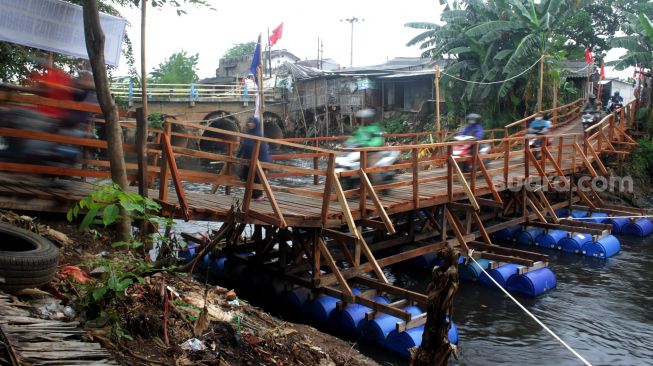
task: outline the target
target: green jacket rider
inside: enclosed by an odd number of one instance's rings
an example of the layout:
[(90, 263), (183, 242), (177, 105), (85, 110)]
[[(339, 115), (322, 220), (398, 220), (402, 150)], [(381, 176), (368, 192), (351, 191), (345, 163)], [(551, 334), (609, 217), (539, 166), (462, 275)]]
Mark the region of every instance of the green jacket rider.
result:
[(375, 114), (373, 109), (369, 108), (360, 110), (356, 113), (356, 117), (361, 118), (362, 125), (355, 131), (352, 137), (347, 140), (347, 143), (361, 147), (376, 147), (383, 146), (384, 144), (383, 130), (379, 124), (371, 122)]

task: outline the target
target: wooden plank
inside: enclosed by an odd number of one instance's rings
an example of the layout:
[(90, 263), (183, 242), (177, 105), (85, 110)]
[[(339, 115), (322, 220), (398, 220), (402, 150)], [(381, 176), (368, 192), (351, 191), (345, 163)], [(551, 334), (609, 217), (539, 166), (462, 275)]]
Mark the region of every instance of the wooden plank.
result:
[(606, 168), (602, 162), (601, 159), (595, 150), (591, 145), (588, 145), (588, 150), (592, 155), (599, 168), (603, 175), (608, 176), (609, 174), (608, 170)]
[(166, 160), (170, 169), (173, 182), (177, 195), (178, 201), (181, 207), (183, 215), (186, 221), (190, 220), (190, 212), (188, 204), (186, 200), (184, 189), (182, 185), (181, 178), (177, 169), (176, 161), (174, 157), (171, 146), (169, 136), (164, 135), (162, 140), (163, 144), (162, 143), (163, 150), (165, 155), (167, 155)]
[(479, 211), (480, 207), (478, 203), (475, 199), (475, 194), (471, 190), (460, 168), (453, 157), (454, 156), (449, 156), (451, 163), (453, 169), (457, 177), (459, 182), (463, 189), (468, 199), (474, 208), (475, 211)]
[(376, 311), (384, 313), (405, 320), (411, 320), (412, 314), (401, 309), (396, 308), (358, 295), (348, 296), (344, 294), (337, 290), (327, 287), (326, 287), (321, 290), (328, 295), (339, 298), (346, 302), (354, 304), (359, 304), (370, 308)]
[[(396, 308), (401, 308), (409, 305), (410, 301), (406, 299), (403, 299), (396, 301), (386, 305)], [(382, 315), (384, 315), (384, 313), (376, 311), (377, 310), (373, 310), (366, 312), (365, 317), (366, 320), (370, 321)]]
[(514, 257), (530, 259), (534, 261), (542, 261), (547, 262), (549, 257), (546, 255), (538, 253), (521, 250), (505, 247), (499, 246), (494, 244), (490, 244), (477, 241), (470, 241), (469, 244), (470, 247), (477, 250), (488, 251), (498, 254)]
[(568, 224), (554, 223), (543, 222), (529, 221), (528, 225), (530, 226), (543, 228), (555, 230), (562, 230), (570, 232), (579, 233), (585, 233), (593, 235), (603, 235), (606, 229), (600, 229), (582, 226), (582, 225), (573, 226)]
[(444, 212), (448, 222), (449, 222), (453, 232), (457, 240), (459, 245), (464, 249), (464, 253), (469, 253), (469, 249), (466, 243), (465, 238), (462, 233), (462, 231), (458, 221), (454, 216), (449, 210), (448, 207), (444, 207)]
[(427, 317), (427, 313), (421, 313), (410, 320), (408, 321), (397, 322), (395, 328), (396, 332), (401, 332), (420, 326), (424, 325), (426, 322)]
[[(396, 232), (393, 224), (386, 212), (381, 202), (369, 180), (367, 174), (362, 170), (360, 170), (360, 180), (363, 186), (365, 186), (367, 191), (372, 199), (377, 211), (377, 213), (380, 217), (385, 225), (387, 232), (391, 234), (395, 234)], [(362, 189), (360, 198), (361, 202), (366, 200), (362, 193), (364, 192)], [(361, 210), (361, 216), (363, 213)]]
[(334, 179), (336, 179), (334, 170), (335, 164), (335, 154), (329, 154), (328, 162), (325, 181), (325, 187), (323, 199), (322, 204), (321, 215), (322, 223), (325, 224), (328, 216), (328, 210), (330, 198), (331, 193)]
[(339, 203), (340, 203), (343, 216), (344, 217), (349, 230), (358, 240), (362, 240), (361, 236), (357, 228), (347, 201), (346, 197), (345, 197), (340, 183), (334, 171), (331, 172), (335, 191), (338, 198)]
[[(589, 161), (587, 157), (583, 152), (583, 150), (577, 142), (576, 142), (574, 146), (576, 152), (580, 157), (588, 171), (590, 172), (593, 177), (598, 177), (597, 173), (592, 166), (591, 162)], [(584, 146), (588, 146), (587, 144)]]
[[(487, 184), (491, 191), (494, 200), (498, 206), (496, 207), (501, 207), (503, 204), (503, 202), (487, 170), (482, 158), (477, 156), (478, 165)], [(476, 198), (477, 202), (482, 199)], [(489, 200), (485, 200), (486, 205)]]
[(259, 155), (261, 146), (261, 142), (257, 141), (254, 145), (252, 152), (251, 160), (248, 165), (249, 167), (247, 179), (244, 196), (243, 198), (242, 209), (246, 217), (248, 213), (251, 200), (252, 200), (253, 188), (252, 186), (255, 180), (256, 170), (256, 166), (258, 162)]
[(268, 199), (273, 210), (276, 216), (280, 223), (279, 227), (284, 228), (287, 226), (285, 221), (284, 216), (277, 202), (271, 189), (264, 171), (262, 167), (257, 163), (256, 165), (256, 169), (259, 175), (259, 177), (267, 195), (268, 195)]
[(428, 297), (426, 295), (412, 291), (389, 284), (380, 282), (375, 280), (368, 277), (359, 276), (351, 279), (352, 282), (358, 283), (367, 287), (373, 288), (380, 291), (413, 301), (421, 305), (426, 305), (428, 301)]
[(317, 240), (317, 245), (320, 251), (324, 257), (328, 265), (332, 272), (336, 277), (342, 289), (346, 295), (352, 296), (353, 294), (350, 288), (335, 262), (329, 251), (322, 238), (318, 237)]

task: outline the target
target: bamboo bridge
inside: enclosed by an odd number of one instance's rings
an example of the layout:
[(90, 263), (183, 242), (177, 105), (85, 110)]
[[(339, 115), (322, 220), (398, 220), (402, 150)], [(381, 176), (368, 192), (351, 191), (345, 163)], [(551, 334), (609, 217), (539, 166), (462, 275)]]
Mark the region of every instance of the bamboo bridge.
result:
[[(503, 247), (492, 243), (491, 233), (519, 224), (603, 235), (609, 232), (610, 225), (574, 221), (556, 216), (557, 208), (581, 208), (615, 214), (642, 214), (639, 210), (606, 204), (592, 187), (583, 185), (578, 177), (610, 175), (602, 158), (609, 157), (621, 162), (635, 144), (628, 134), (634, 119), (635, 106), (633, 101), (583, 132), (579, 119), (582, 100), (552, 109), (554, 129), (537, 153), (528, 146), (530, 138), (523, 133), (533, 116), (509, 124), (503, 129), (487, 131), (487, 140), (474, 143), (472, 157), (454, 158), (452, 153), (454, 142), (448, 142), (449, 132), (425, 132), (386, 135), (387, 146), (381, 148), (341, 149), (336, 147), (345, 137), (290, 139), (270, 139), (209, 127), (204, 124), (166, 119), (163, 130), (150, 130), (152, 137), (146, 148), (148, 166), (139, 173), (137, 164), (127, 163), (130, 180), (147, 182), (148, 196), (157, 199), (167, 214), (187, 220), (225, 221), (232, 217), (242, 226), (252, 224), (259, 228), (253, 237), (225, 250), (231, 257), (283, 278), (293, 285), (303, 286), (340, 299), (339, 305), (360, 304), (370, 308), (368, 319), (387, 313), (402, 320), (396, 329), (408, 329), (425, 323), (425, 314), (414, 316), (403, 309), (408, 303), (426, 304), (426, 295), (391, 285), (383, 271), (384, 267), (441, 250), (449, 244), (476, 258), (487, 258), (499, 263), (517, 263), (525, 273), (548, 265), (548, 255)], [(110, 178), (109, 162), (95, 156), (92, 152), (107, 149), (106, 141), (0, 127), (0, 136), (44, 140), (83, 147), (86, 151), (80, 166), (68, 167), (0, 162), (0, 208), (50, 212), (66, 212), (70, 205), (90, 193), (99, 179)], [(80, 105), (26, 95), (0, 92), (0, 106), (38, 104), (98, 112), (97, 106)], [(175, 124), (191, 129), (211, 131), (238, 139), (249, 138), (255, 140), (255, 150), (250, 161), (236, 157), (238, 141), (172, 132)], [(224, 155), (171, 145), (170, 139), (175, 136), (214, 141), (227, 145)], [(21, 173), (69, 177), (64, 187), (39, 187), (22, 184)], [(380, 150), (399, 150), (401, 158), (393, 166), (366, 168), (369, 154)], [(335, 173), (335, 157), (347, 151), (360, 151), (361, 170)], [(178, 167), (177, 162), (180, 158), (210, 162), (220, 167), (220, 173)], [(263, 142), (274, 145), (285, 153), (272, 156), (272, 162), (258, 162), (258, 150)], [(393, 181), (377, 184), (369, 178), (372, 174), (391, 170), (398, 173)], [(348, 175), (359, 175), (360, 188), (345, 190), (339, 180)], [(189, 183), (211, 184), (214, 193), (188, 192)], [(241, 181), (232, 174), (239, 164), (251, 166), (247, 181)], [(308, 183), (299, 186), (284, 184), (287, 177), (303, 177)], [(386, 304), (374, 300), (382, 292), (400, 300)], [(250, 198), (254, 189), (266, 191), (267, 200), (255, 201)], [(477, 153), (480, 143), (492, 144), (491, 152), (486, 155)], [(129, 155), (139, 151), (136, 145), (124, 145), (125, 152)], [(124, 120), (123, 128), (136, 128), (135, 121)], [(361, 293), (352, 292), (353, 284), (369, 289)], [(464, 160), (471, 168), (468, 174), (459, 166)], [(255, 184), (255, 173), (259, 176), (260, 184)], [(254, 252), (251, 256), (239, 255), (245, 252)], [(560, 184), (568, 189), (556, 189)]]

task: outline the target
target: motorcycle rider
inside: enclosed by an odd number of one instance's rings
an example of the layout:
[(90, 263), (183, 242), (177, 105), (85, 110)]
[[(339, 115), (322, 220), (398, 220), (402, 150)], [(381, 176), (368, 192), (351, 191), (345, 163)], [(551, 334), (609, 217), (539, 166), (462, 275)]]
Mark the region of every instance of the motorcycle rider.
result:
[(471, 113), (465, 117), (467, 124), (463, 130), (458, 133), (458, 135), (462, 135), (471, 136), (478, 140), (482, 140), (484, 132), (482, 124), (482, 118), (479, 114)]
[(623, 99), (620, 95), (620, 93), (619, 91), (615, 91), (613, 96), (611, 98), (611, 102), (614, 104), (621, 104), (623, 103)]
[(549, 120), (549, 116), (540, 112), (536, 114), (535, 118), (533, 119), (529, 125), (529, 128), (536, 131), (539, 134), (544, 134), (548, 133), (553, 124)]
[(591, 92), (588, 96), (588, 100), (587, 101), (583, 107), (583, 111), (586, 113), (594, 113), (598, 111), (598, 106), (596, 100), (596, 96), (592, 93)]
[(356, 114), (356, 117), (361, 119), (361, 126), (354, 132), (353, 136), (346, 141), (345, 145), (352, 147), (378, 147), (384, 145), (383, 130), (379, 124), (374, 122), (375, 111), (372, 108), (360, 109)]

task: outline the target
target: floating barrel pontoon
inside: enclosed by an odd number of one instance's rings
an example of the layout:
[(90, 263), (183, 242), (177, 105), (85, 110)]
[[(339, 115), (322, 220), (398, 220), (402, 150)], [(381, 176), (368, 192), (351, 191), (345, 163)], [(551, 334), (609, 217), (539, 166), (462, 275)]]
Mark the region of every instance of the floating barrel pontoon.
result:
[(480, 276), (483, 272), (482, 269), (486, 269), (492, 261), (482, 258), (477, 260), (475, 261), (477, 262), (471, 261), (467, 264), (459, 264), (459, 278), (471, 281), (476, 281)]
[[(396, 323), (401, 321), (401, 319), (390, 315), (384, 314), (372, 320), (364, 320), (359, 323), (359, 327), (363, 337), (379, 345), (384, 345), (387, 337), (389, 333), (396, 329)], [(416, 306), (409, 306), (402, 309), (412, 314), (412, 316), (416, 316), (422, 313), (422, 310)]]
[[(337, 302), (341, 300), (332, 296), (324, 295), (320, 295), (320, 296), (304, 304), (304, 310), (307, 315), (318, 322), (326, 323), (329, 318), (330, 314), (335, 310)], [(352, 292), (357, 295), (361, 293), (360, 289), (352, 288)]]
[(650, 219), (646, 218), (640, 218), (639, 220), (626, 224), (622, 229), (621, 234), (643, 237), (650, 235), (653, 231), (653, 223)]
[(225, 256), (221, 256), (214, 259), (210, 259), (210, 265), (209, 269), (210, 275), (214, 276), (215, 277), (219, 277), (223, 275), (225, 270), (225, 263), (227, 259), (227, 257)]
[(580, 221), (586, 222), (603, 223), (609, 218), (607, 213), (596, 212), (589, 215), (590, 219), (585, 219)]
[(516, 243), (524, 245), (532, 245), (534, 242), (536, 237), (543, 232), (542, 228), (533, 227), (529, 227), (524, 231), (518, 231), (514, 233), (514, 238)]
[(542, 233), (536, 237), (534, 241), (535, 245), (548, 248), (556, 248), (560, 240), (567, 237), (568, 233), (567, 231), (559, 230), (549, 230)]
[[(442, 258), (436, 258), (433, 262), (432, 266), (442, 266), (444, 263), (444, 259)], [(459, 258), (458, 264), (460, 264), (464, 263), (465, 259), (465, 257), (461, 255)]]
[(195, 244), (189, 244), (184, 248), (178, 251), (178, 257), (182, 259), (186, 263), (190, 262), (195, 256), (197, 253), (196, 254), (196, 249), (197, 245)]
[(298, 287), (289, 291), (285, 291), (281, 294), (279, 299), (280, 303), (284, 305), (288, 310), (302, 310), (304, 305), (308, 301), (310, 294), (310, 289), (303, 287)]
[(630, 223), (630, 219), (628, 218), (621, 217), (617, 218), (609, 218), (604, 222), (612, 225), (612, 234), (618, 234), (622, 233), (622, 231), (623, 227), (629, 223)]
[(504, 228), (492, 233), (491, 236), (492, 240), (501, 243), (510, 243), (514, 241), (514, 234), (521, 230), (521, 226), (517, 225), (509, 228)]
[(506, 288), (508, 291), (520, 293), (528, 296), (535, 297), (551, 289), (556, 287), (557, 282), (554, 273), (548, 268), (542, 268), (520, 275), (516, 274), (509, 278), (506, 283)]
[(584, 244), (592, 240), (592, 235), (588, 234), (579, 233), (574, 235), (571, 237), (565, 237), (559, 240), (558, 245), (558, 249), (559, 249), (565, 252), (572, 253), (580, 253), (582, 248)]
[(592, 257), (603, 258), (608, 258), (616, 254), (620, 251), (620, 242), (614, 235), (608, 235), (596, 241), (589, 241), (585, 243), (582, 247), (581, 252), (585, 255)]
[[(406, 262), (411, 266), (426, 269), (430, 269), (433, 267), (433, 263), (436, 257), (436, 253), (428, 253), (423, 255), (415, 257), (411, 259)], [(407, 250), (414, 249), (417, 247), (412, 248), (407, 248)]]
[[(506, 281), (512, 276), (516, 274), (520, 265), (509, 263), (495, 268), (486, 270), (489, 275), (503, 287), (505, 287)], [(496, 286), (484, 272), (479, 277), (479, 282), (489, 286)]]
[[(339, 330), (351, 334), (355, 334), (360, 333), (361, 330), (359, 326), (360, 322), (365, 319), (365, 314), (372, 309), (368, 307), (358, 304), (353, 304), (339, 311), (338, 310), (332, 311), (329, 317), (329, 323)], [(373, 300), (387, 305), (389, 302), (384, 296), (376, 296)]]
[(566, 208), (561, 208), (554, 210), (555, 214), (559, 217), (567, 217), (569, 213), (569, 210)]
[[(424, 330), (424, 325), (418, 327), (412, 328), (402, 332), (393, 331), (388, 335), (385, 346), (387, 348), (395, 353), (400, 355), (405, 358), (409, 358), (409, 348), (418, 347), (422, 344), (422, 337)], [(448, 333), (449, 342), (452, 344), (458, 344), (458, 333), (455, 325), (452, 321)]]
[(573, 210), (570, 212), (570, 216), (574, 218), (584, 218), (588, 216), (588, 212), (583, 210)]

